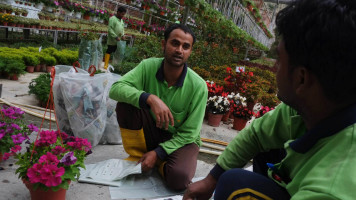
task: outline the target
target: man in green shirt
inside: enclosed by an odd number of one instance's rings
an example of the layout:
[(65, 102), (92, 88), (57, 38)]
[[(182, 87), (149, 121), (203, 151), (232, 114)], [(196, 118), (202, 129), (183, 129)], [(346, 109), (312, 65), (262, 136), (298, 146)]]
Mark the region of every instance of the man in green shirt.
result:
[(109, 62), (110, 58), (110, 54), (116, 51), (117, 47), (117, 42), (123, 39), (124, 35), (124, 22), (122, 18), (125, 16), (126, 12), (126, 8), (125, 8), (121, 6), (121, 7), (118, 8), (116, 16), (114, 16), (110, 17), (109, 21), (108, 30), (107, 45), (108, 47), (105, 56), (105, 63), (104, 68), (107, 69)]
[(206, 83), (203, 79), (187, 66), (186, 62), (190, 56), (195, 39), (194, 33), (186, 25), (174, 24), (166, 29), (162, 43), (165, 58), (152, 58), (144, 60), (135, 68), (126, 74), (117, 82), (113, 84), (109, 94), (110, 98), (118, 101), (116, 111), (125, 151), (131, 156), (127, 160), (136, 160), (141, 163), (143, 171), (150, 171), (156, 164), (170, 189), (183, 190), (191, 181), (195, 173), (199, 148), (201, 144), (200, 133), (206, 106), (208, 92)]
[[(276, 20), (277, 29), (282, 38), (277, 49), (278, 57), (277, 63), (278, 69), (276, 76), (278, 89), (278, 96), (283, 102), (272, 111), (260, 118), (253, 121), (251, 125), (240, 132), (217, 159), (217, 163), (206, 178), (201, 181), (189, 185), (183, 199), (209, 199), (215, 190), (214, 199), (282, 199), (305, 200), (328, 200), (335, 199), (350, 200), (355, 199), (356, 177), (356, 42), (356, 1), (340, 0), (296, 0), (278, 13)], [(265, 163), (269, 168), (267, 177), (260, 174), (240, 169), (251, 159), (259, 153), (284, 148), (286, 155), (283, 159), (273, 163)]]

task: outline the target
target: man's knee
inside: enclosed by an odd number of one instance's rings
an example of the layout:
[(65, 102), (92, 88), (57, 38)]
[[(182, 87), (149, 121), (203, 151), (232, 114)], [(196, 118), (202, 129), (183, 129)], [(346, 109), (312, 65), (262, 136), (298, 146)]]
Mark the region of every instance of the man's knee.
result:
[[(166, 167), (165, 179), (169, 188), (170, 188), (177, 191), (186, 189), (186, 188), (191, 182), (192, 177), (192, 173), (188, 170), (184, 168), (177, 168), (171, 167), (168, 165), (164, 166)], [(193, 175), (194, 177), (194, 172)]]
[(140, 109), (137, 108), (130, 104), (119, 102), (118, 102), (116, 107), (117, 119), (119, 126), (122, 128), (133, 130), (138, 130), (142, 128), (142, 122), (141, 118)]

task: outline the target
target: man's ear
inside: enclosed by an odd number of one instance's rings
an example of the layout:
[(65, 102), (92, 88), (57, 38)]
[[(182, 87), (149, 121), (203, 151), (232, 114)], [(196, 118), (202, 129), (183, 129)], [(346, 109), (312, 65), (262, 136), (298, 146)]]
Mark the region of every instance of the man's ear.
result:
[(297, 95), (303, 95), (307, 94), (312, 87), (315, 82), (316, 77), (312, 74), (310, 70), (309, 70), (303, 66), (300, 66), (295, 69), (293, 73), (293, 84)]

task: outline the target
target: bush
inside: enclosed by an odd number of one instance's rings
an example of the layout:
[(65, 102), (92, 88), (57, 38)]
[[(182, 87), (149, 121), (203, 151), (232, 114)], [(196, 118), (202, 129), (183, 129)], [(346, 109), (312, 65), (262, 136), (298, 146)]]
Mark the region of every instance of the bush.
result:
[(137, 63), (129, 62), (124, 62), (119, 65), (114, 66), (114, 73), (122, 75), (126, 74), (128, 72), (134, 68), (138, 65)]
[(24, 53), (23, 55), (23, 59), (25, 63), (26, 66), (35, 66), (39, 64), (40, 64), (40, 60), (34, 55), (32, 54), (34, 53), (27, 52), (29, 53)]
[(31, 81), (29, 85), (29, 94), (34, 94), (39, 101), (41, 105), (44, 105), (48, 100), (49, 95), (50, 91), (50, 82), (51, 82), (49, 73), (45, 73), (47, 74), (41, 74), (36, 78), (32, 80)]
[(52, 66), (56, 65), (56, 59), (52, 56), (48, 55), (44, 55), (43, 58), (44, 63), (48, 66)]

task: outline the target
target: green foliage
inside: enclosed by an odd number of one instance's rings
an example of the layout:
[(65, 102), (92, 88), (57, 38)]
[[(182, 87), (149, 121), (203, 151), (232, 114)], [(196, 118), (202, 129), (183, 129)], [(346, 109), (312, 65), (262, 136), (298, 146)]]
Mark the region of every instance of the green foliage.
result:
[(40, 64), (40, 60), (33, 54), (29, 53), (25, 54), (23, 54), (23, 59), (25, 63), (26, 66), (35, 66), (39, 64)]
[(48, 101), (50, 90), (50, 81), (51, 83), (50, 74), (48, 73), (44, 74), (41, 74), (36, 78), (31, 81), (29, 85), (29, 94), (34, 94), (39, 101), (41, 103), (45, 103)]
[(78, 51), (63, 50), (61, 51), (57, 51), (53, 53), (53, 55), (55, 58), (57, 62), (57, 64), (67, 65), (71, 65), (76, 61), (78, 60)]
[(119, 65), (114, 66), (114, 73), (118, 74), (123, 75), (130, 71), (138, 65), (137, 63), (129, 62), (123, 62)]
[(52, 66), (56, 65), (56, 60), (53, 56), (47, 55), (43, 56), (42, 58), (44, 62), (47, 66)]
[(25, 64), (22, 59), (8, 59), (6, 62), (6, 67), (4, 71), (8, 73), (10, 76), (15, 74), (17, 75), (21, 75), (26, 73), (25, 70)]

